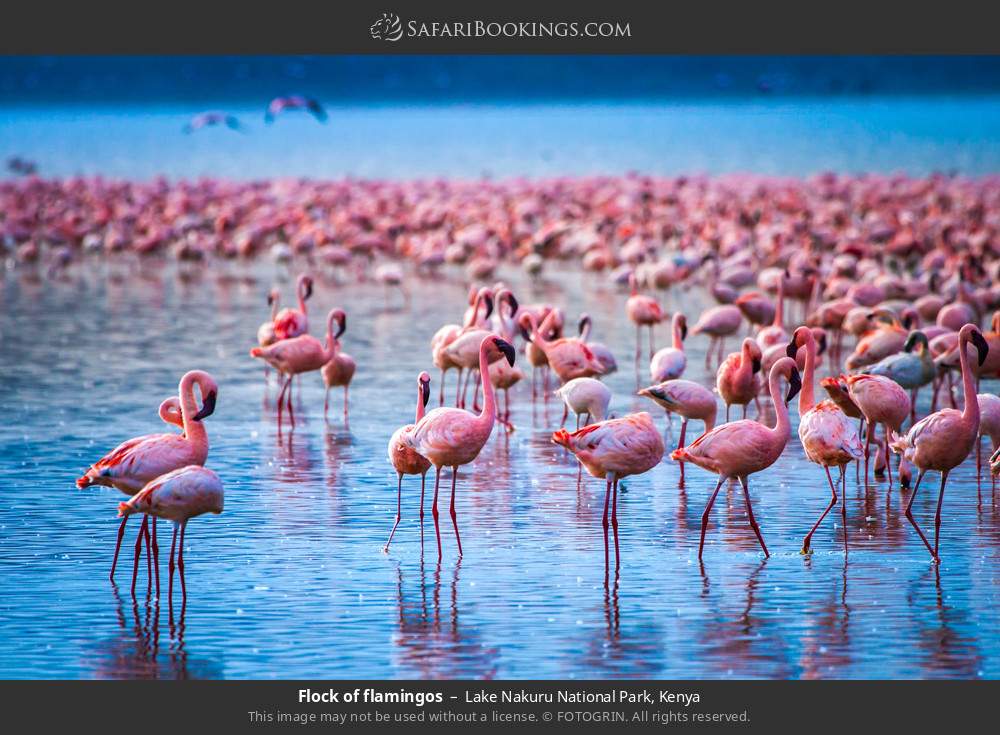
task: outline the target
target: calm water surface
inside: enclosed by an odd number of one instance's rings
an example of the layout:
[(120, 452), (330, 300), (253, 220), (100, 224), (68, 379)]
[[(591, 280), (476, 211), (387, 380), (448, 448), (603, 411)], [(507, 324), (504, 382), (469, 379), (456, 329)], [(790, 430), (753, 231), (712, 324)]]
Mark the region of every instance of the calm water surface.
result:
[[(850, 473), (847, 507), (850, 556), (845, 560), (839, 516), (817, 533), (811, 559), (798, 554), (802, 537), (828, 500), (823, 472), (805, 461), (796, 436), (776, 466), (750, 480), (756, 513), (773, 556), (765, 562), (749, 529), (739, 488), (724, 489), (714, 511), (703, 568), (696, 558), (700, 516), (715, 480), (693, 467), (681, 489), (676, 465), (668, 460), (643, 477), (628, 479), (620, 502), (622, 566), (606, 580), (602, 527), (603, 482), (578, 475), (576, 462), (548, 441), (561, 413), (557, 403), (532, 405), (528, 384), (513, 391), (514, 434), (495, 433), (475, 464), (460, 474), (458, 510), (466, 556), (458, 563), (451, 529), (443, 528), (445, 556), (438, 564), (429, 514), (422, 553), (417, 518), (419, 479), (404, 481), (404, 519), (388, 556), (381, 552), (395, 509), (395, 479), (384, 452), (393, 428), (412, 419), (415, 374), (429, 365), (428, 340), (440, 324), (459, 320), (466, 288), (457, 280), (417, 286), (410, 310), (388, 306), (380, 287), (319, 281), (312, 307), (317, 315), (338, 304), (350, 313), (344, 348), (358, 361), (350, 425), (322, 419), (322, 384), (316, 373), (303, 379), (296, 430), (277, 433), (273, 388), (265, 390), (260, 364), (246, 355), (265, 312), (264, 294), (275, 279), (291, 294), (288, 275), (236, 269), (198, 275), (151, 263), (140, 269), (124, 264), (78, 266), (64, 282), (52, 283), (11, 271), (0, 282), (0, 413), (0, 676), (69, 678), (472, 677), (944, 677), (1000, 677), (1000, 513), (986, 486), (980, 505), (972, 462), (952, 474), (946, 501), (941, 572), (937, 573), (899, 510), (905, 497), (882, 483), (860, 488)], [(93, 461), (126, 437), (162, 430), (155, 409), (192, 367), (209, 370), (221, 383), (218, 410), (206, 423), (212, 444), (208, 463), (226, 483), (225, 514), (193, 520), (187, 532), (187, 608), (148, 598), (143, 577), (136, 601), (128, 592), (131, 552), (126, 540), (117, 589), (106, 580), (116, 535), (118, 492), (101, 488), (76, 490), (72, 481)], [(523, 299), (547, 298), (595, 315), (595, 336), (614, 348), (624, 369), (610, 378), (615, 413), (651, 407), (635, 397), (636, 377), (628, 358), (635, 337), (624, 315), (624, 295), (578, 274), (567, 274), (534, 288), (521, 286)], [(913, 506), (920, 521), (932, 526), (936, 477)], [(701, 366), (703, 341), (693, 338), (688, 377), (711, 383)], [(704, 300), (695, 294), (682, 297), (693, 316)], [(682, 296), (663, 297), (672, 309)]]

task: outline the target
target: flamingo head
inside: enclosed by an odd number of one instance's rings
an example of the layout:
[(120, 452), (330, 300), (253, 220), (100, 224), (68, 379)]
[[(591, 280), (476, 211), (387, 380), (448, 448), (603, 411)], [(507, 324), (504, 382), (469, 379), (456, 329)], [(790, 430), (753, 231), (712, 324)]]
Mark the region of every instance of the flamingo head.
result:
[(204, 395), (202, 408), (191, 418), (196, 421), (200, 421), (214, 413), (216, 407), (217, 395), (217, 389), (210, 389)]
[(486, 339), (492, 339), (492, 345), (498, 349), (506, 359), (510, 366), (514, 366), (515, 360), (515, 349), (509, 342), (499, 337), (494, 336)]
[(688, 331), (687, 321), (686, 317), (683, 313), (677, 312), (674, 316), (674, 320), (678, 326), (681, 338), (682, 341), (686, 339)]
[(272, 288), (268, 293), (267, 302), (270, 307), (279, 301), (278, 300), (280, 297), (280, 292), (276, 288)]
[(785, 397), (785, 403), (788, 404), (798, 394), (802, 387), (801, 377), (797, 367), (793, 366), (790, 369), (788, 390)]
[(298, 282), (299, 284), (299, 289), (302, 294), (303, 301), (307, 300), (311, 297), (313, 290), (313, 278), (307, 274), (303, 274), (299, 276)]
[(918, 330), (912, 330), (903, 346), (903, 351), (908, 353), (914, 351), (912, 350), (919, 344), (923, 352), (929, 349), (929, 343), (925, 334)]
[(514, 295), (510, 290), (505, 290), (505, 295), (507, 303), (510, 309), (510, 317), (514, 318), (519, 310), (519, 304)]
[(588, 313), (583, 313), (580, 317), (578, 324), (578, 333), (581, 337), (584, 333), (586, 328), (591, 325), (592, 320)]
[(812, 333), (817, 344), (817, 356), (820, 356), (824, 354), (828, 346), (826, 330), (816, 327), (811, 329)]
[(422, 403), (425, 407), (428, 404), (430, 396), (430, 376), (428, 372), (422, 371), (418, 377), (418, 386), (420, 391)]
[(346, 329), (346, 314), (341, 308), (333, 309), (330, 314), (330, 318), (338, 322), (338, 330), (334, 336), (334, 339), (339, 339)]
[(978, 358), (978, 365), (982, 366), (985, 361), (989, 351), (989, 346), (982, 334), (976, 326), (972, 324), (966, 324), (960, 331), (960, 343), (966, 343), (971, 341), (977, 350)]

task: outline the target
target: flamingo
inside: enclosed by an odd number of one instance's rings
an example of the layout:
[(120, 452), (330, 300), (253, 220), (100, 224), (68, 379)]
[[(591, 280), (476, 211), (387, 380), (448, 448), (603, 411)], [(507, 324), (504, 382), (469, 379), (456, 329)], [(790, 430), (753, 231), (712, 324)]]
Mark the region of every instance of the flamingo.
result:
[(928, 339), (922, 331), (915, 330), (910, 332), (901, 352), (891, 355), (868, 367), (865, 372), (890, 378), (904, 388), (911, 392), (911, 421), (915, 421), (916, 404), (919, 390), (922, 386), (932, 383), (938, 375), (938, 368), (931, 354)]
[(124, 521), (133, 513), (142, 513), (147, 517), (160, 518), (173, 522), (174, 529), (168, 566), (169, 570), (168, 599), (172, 599), (172, 584), (174, 568), (174, 550), (178, 548), (177, 561), (183, 597), (187, 598), (183, 556), (185, 530), (189, 519), (207, 513), (222, 514), (224, 502), (224, 493), (221, 481), (216, 473), (199, 465), (189, 465), (164, 474), (151, 481), (132, 497), (118, 506), (118, 514)]
[(520, 317), (522, 327), (530, 328), (530, 332), (526, 332), (526, 336), (530, 342), (540, 348), (545, 355), (549, 365), (563, 383), (578, 377), (591, 377), (602, 374), (603, 366), (580, 338), (564, 338), (549, 340), (544, 335), (544, 330), (540, 330), (532, 313), (528, 312)]
[(778, 291), (773, 320), (770, 326), (762, 328), (758, 333), (756, 338), (761, 348), (765, 349), (775, 345), (787, 342), (789, 338), (784, 326), (783, 318), (785, 295), (785, 283), (789, 275), (786, 271), (778, 280)]
[(592, 321), (590, 315), (585, 313), (581, 315), (578, 326), (578, 335), (581, 341), (583, 341), (594, 355), (597, 361), (601, 363), (603, 367), (603, 371), (602, 375), (607, 375), (617, 371), (617, 363), (613, 353), (606, 345), (600, 342), (590, 341), (589, 338), (592, 326)]
[(426, 474), (430, 467), (430, 462), (405, 443), (404, 437), (413, 431), (415, 425), (423, 418), (430, 394), (430, 375), (425, 371), (419, 374), (417, 382), (418, 389), (414, 424), (410, 424), (400, 427), (392, 434), (388, 446), (388, 457), (398, 476), (397, 493), (397, 515), (383, 552), (387, 553), (396, 529), (401, 519), (401, 483), (404, 475), (421, 475), (420, 519), (422, 524), (424, 513), (423, 507), (425, 488)]
[(876, 320), (877, 325), (874, 329), (867, 332), (858, 342), (853, 353), (846, 358), (845, 366), (850, 371), (857, 370), (876, 363), (881, 360), (902, 350), (908, 338), (908, 331), (902, 327), (896, 313), (882, 307), (873, 311), (868, 315), (870, 319)]
[(341, 321), (341, 327), (338, 333), (338, 338), (333, 340), (334, 352), (333, 357), (320, 369), (325, 388), (324, 409), (324, 420), (328, 413), (329, 392), (332, 387), (344, 387), (343, 411), (345, 423), (348, 419), (349, 399), (349, 387), (356, 369), (356, 362), (349, 354), (342, 352), (339, 337), (346, 328), (346, 315)]
[[(986, 359), (989, 348), (979, 329), (974, 324), (965, 324), (959, 332), (960, 355), (963, 386), (964, 410), (945, 408), (929, 415), (911, 427), (905, 436), (894, 436), (891, 447), (918, 468), (918, 476), (905, 510), (905, 515), (918, 534), (930, 553), (934, 563), (940, 563), (939, 548), (942, 503), (949, 472), (966, 459), (978, 437), (980, 421), (979, 403), (976, 397), (971, 366), (965, 346), (970, 343), (976, 347), (980, 366)], [(932, 547), (911, 513), (911, 507), (925, 473), (931, 470), (941, 472), (941, 482), (935, 518), (935, 543)]]
[[(991, 444), (991, 455), (995, 454), (1000, 446), (1000, 397), (992, 394), (981, 394), (977, 395), (980, 413), (980, 426), (978, 434), (976, 450), (977, 456), (977, 483), (981, 472), (981, 437), (989, 437)], [(995, 478), (991, 481), (995, 487)]]
[[(280, 290), (273, 288), (269, 291), (267, 302), (271, 309), (271, 314), (270, 319), (261, 323), (257, 332), (258, 345), (262, 347), (268, 347), (279, 339), (275, 333), (274, 324), (279, 307), (280, 297)], [(265, 364), (265, 381), (267, 378), (268, 369)]]
[[(307, 333), (308, 329), (307, 307), (306, 303), (312, 293), (313, 281), (310, 275), (302, 274), (297, 278), (296, 290), (298, 301), (298, 309), (287, 307), (278, 312), (273, 321), (275, 338), (279, 340), (294, 338)], [(269, 345), (261, 345), (266, 348)]]
[(740, 352), (728, 355), (717, 370), (716, 383), (717, 389), (726, 404), (726, 421), (729, 421), (731, 404), (743, 405), (743, 414), (742, 418), (746, 419), (747, 404), (757, 396), (759, 383), (757, 374), (760, 370), (762, 357), (760, 349), (755, 340), (751, 338), (745, 338)]
[(194, 116), (181, 130), (186, 134), (190, 134), (198, 130), (209, 127), (224, 126), (232, 130), (239, 132), (245, 132), (245, 131), (238, 118), (234, 115), (218, 111), (209, 111)]
[(430, 461), (435, 468), (435, 489), (432, 510), (440, 559), (442, 555), (437, 505), (441, 468), (447, 466), (452, 468), (451, 502), (450, 511), (456, 536), (459, 557), (462, 551), (455, 507), (455, 493), (458, 471), (458, 467), (470, 463), (477, 457), (491, 434), (496, 416), (496, 406), (493, 386), (489, 379), (489, 364), (502, 354), (510, 365), (514, 366), (515, 356), (513, 345), (490, 333), (481, 340), (479, 354), (479, 368), (484, 400), (481, 412), (477, 415), (460, 408), (440, 407), (431, 411), (415, 424), (413, 430), (402, 437), (405, 444)]
[(833, 400), (825, 400), (815, 404), (814, 387), (816, 352), (816, 343), (810, 327), (799, 327), (794, 331), (787, 349), (789, 357), (794, 358), (799, 347), (804, 344), (806, 351), (803, 385), (799, 395), (799, 416), (798, 434), (807, 458), (812, 462), (823, 467), (832, 493), (830, 503), (804, 538), (802, 549), (803, 554), (810, 553), (810, 541), (817, 528), (838, 500), (837, 491), (830, 473), (830, 466), (839, 468), (840, 476), (845, 553), (847, 548), (846, 505), (846, 465), (862, 457), (862, 448), (853, 426), (846, 415)]
[(665, 316), (660, 306), (654, 298), (639, 293), (637, 281), (633, 272), (629, 277), (630, 295), (626, 303), (626, 311), (629, 318), (636, 326), (636, 361), (638, 361), (641, 353), (641, 327), (646, 325), (649, 329), (649, 353), (651, 359), (654, 352), (654, 328)]
[[(75, 482), (78, 488), (100, 485), (114, 488), (130, 496), (142, 489), (148, 482), (175, 469), (191, 465), (204, 464), (208, 454), (209, 442), (202, 420), (215, 412), (218, 388), (214, 379), (203, 370), (188, 371), (181, 379), (178, 388), (178, 399), (180, 403), (182, 434), (152, 434), (131, 439), (121, 444), (94, 464)], [(142, 538), (150, 532), (145, 517), (136, 544), (132, 589), (134, 594)], [(115, 552), (109, 577), (112, 583), (127, 519), (123, 518), (119, 528)], [(174, 417), (175, 404), (166, 401), (160, 405), (160, 417), (176, 424)], [(195, 385), (201, 390), (202, 408), (198, 408), (195, 392)], [(154, 521), (152, 543), (154, 562), (157, 556)]]
[(452, 324), (445, 325), (438, 329), (431, 341), (432, 361), (441, 371), (441, 385), (439, 391), (439, 406), (444, 404), (444, 388), (446, 373), (449, 369), (457, 368), (459, 372), (456, 394), (456, 407), (459, 402), (463, 369), (453, 362), (445, 351), (459, 336), (471, 330), (481, 328), (480, 323), (479, 311), (481, 303), (485, 305), (487, 318), (492, 311), (493, 307), (492, 296), (488, 288), (477, 289), (473, 288), (470, 292), (471, 306), (467, 311), (462, 325)]
[(495, 390), (504, 392), (504, 409), (502, 415), (498, 415), (498, 420), (504, 425), (508, 432), (515, 430), (510, 420), (510, 411), (509, 390), (526, 376), (519, 366), (510, 366), (502, 356), (490, 365), (490, 380)]
[[(777, 420), (775, 428), (768, 428), (759, 422), (747, 419), (724, 424), (703, 435), (690, 445), (671, 452), (671, 458), (680, 461), (689, 461), (719, 476), (719, 480), (702, 516), (699, 561), (702, 557), (705, 537), (710, 512), (723, 482), (728, 478), (738, 478), (741, 483), (750, 524), (767, 558), (769, 553), (753, 513), (748, 486), (748, 476), (769, 467), (778, 459), (787, 443), (790, 433), (790, 425), (787, 404), (801, 389), (801, 378), (793, 359), (786, 357), (775, 363), (769, 375), (769, 392), (775, 407)], [(783, 377), (789, 381), (788, 391), (782, 402), (779, 382)]]
[(610, 389), (597, 379), (589, 377), (581, 377), (570, 380), (554, 392), (564, 401), (565, 408), (562, 421), (563, 425), (570, 410), (576, 415), (576, 429), (580, 429), (580, 416), (585, 415), (585, 425), (589, 424), (592, 419), (598, 422), (603, 421), (607, 418), (608, 407), (612, 396)]
[(552, 434), (552, 441), (573, 453), (585, 469), (594, 477), (607, 480), (603, 520), (604, 529), (607, 534), (609, 499), (611, 503), (611, 524), (615, 530), (615, 540), (616, 564), (620, 561), (617, 539), (617, 497), (619, 481), (628, 476), (642, 474), (659, 464), (664, 452), (663, 440), (649, 413), (639, 412), (619, 418), (591, 424), (573, 433), (561, 429)]
[[(280, 425), (282, 410), (282, 402), (288, 392), (287, 405), (292, 425), (295, 423), (289, 387), (295, 375), (321, 369), (334, 358), (338, 349), (337, 340), (346, 328), (346, 314), (342, 309), (334, 308), (328, 313), (326, 337), (326, 346), (313, 336), (305, 334), (293, 338), (280, 340), (267, 348), (255, 347), (249, 352), (252, 357), (262, 359), (286, 377), (278, 397), (278, 419)], [(333, 334), (333, 321), (338, 321), (339, 326), (337, 334)]]
[(725, 337), (737, 333), (742, 319), (742, 313), (737, 306), (730, 304), (713, 307), (703, 312), (692, 329), (691, 334), (696, 335), (702, 333), (710, 335), (710, 342), (706, 352), (705, 368), (709, 367), (714, 346), (718, 345), (718, 358), (721, 362), (724, 351), (724, 345)]
[(307, 112), (320, 122), (326, 122), (327, 114), (320, 103), (315, 99), (299, 95), (290, 95), (273, 98), (265, 112), (265, 122), (269, 124), (273, 123), (277, 116), (287, 110), (302, 110)]
[[(703, 434), (711, 431), (714, 427), (717, 414), (717, 404), (714, 395), (707, 389), (701, 385), (692, 381), (681, 379), (673, 379), (639, 390), (638, 395), (649, 398), (663, 408), (669, 417), (675, 412), (682, 417), (678, 448), (685, 447), (687, 424), (690, 419), (701, 420), (704, 424)], [(684, 482), (684, 463), (680, 462), (680, 481)]]
[(678, 312), (673, 315), (672, 322), (672, 346), (663, 348), (656, 352), (650, 363), (650, 374), (653, 381), (659, 383), (669, 380), (679, 378), (683, 375), (686, 365), (686, 357), (683, 346), (683, 342), (687, 334), (687, 327), (686, 318), (682, 313)]
[[(899, 431), (902, 424), (911, 411), (911, 403), (908, 392), (890, 378), (862, 373), (845, 377), (850, 396), (863, 413), (868, 428), (864, 447), (865, 469), (865, 482), (867, 483), (870, 452), (870, 446), (875, 440), (875, 428), (882, 424), (885, 436), (885, 442), (888, 443), (891, 431)], [(886, 461), (890, 489), (892, 484), (891, 464), (886, 456)], [(900, 472), (904, 471), (901, 465)]]

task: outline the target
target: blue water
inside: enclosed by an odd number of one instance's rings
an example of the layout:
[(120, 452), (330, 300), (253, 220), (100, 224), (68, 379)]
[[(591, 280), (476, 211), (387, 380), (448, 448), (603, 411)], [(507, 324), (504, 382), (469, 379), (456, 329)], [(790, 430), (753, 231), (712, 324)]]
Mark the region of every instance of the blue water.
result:
[[(458, 510), (466, 554), (459, 564), (447, 516), (443, 516), (444, 560), (438, 564), (429, 515), (422, 554), (417, 513), (419, 480), (405, 479), (404, 519), (388, 556), (380, 552), (395, 512), (395, 479), (384, 453), (393, 428), (412, 419), (413, 379), (429, 362), (428, 338), (440, 324), (460, 318), (465, 288), (459, 278), (414, 284), (413, 306), (396, 309), (370, 284), (318, 280), (313, 307), (320, 314), (336, 303), (350, 313), (344, 346), (360, 366), (351, 389), (351, 423), (322, 420), (322, 386), (317, 374), (303, 379), (295, 431), (278, 433), (271, 388), (265, 390), (260, 365), (246, 355), (265, 312), (264, 295), (274, 280), (291, 293), (289, 277), (266, 266), (196, 274), (153, 262), (142, 268), (128, 262), (75, 265), (65, 281), (46, 281), (21, 268), (0, 279), (0, 414), (0, 677), (131, 677), (290, 678), (335, 677), (915, 677), (1000, 677), (1000, 511), (985, 479), (980, 504), (971, 462), (952, 474), (947, 497), (939, 574), (900, 511), (906, 495), (877, 482), (862, 488), (849, 476), (847, 502), (850, 555), (845, 559), (838, 512), (817, 533), (811, 559), (798, 554), (803, 536), (829, 498), (821, 470), (805, 461), (795, 435), (777, 465), (750, 480), (755, 510), (773, 557), (765, 562), (748, 525), (739, 488), (724, 489), (713, 514), (703, 568), (697, 562), (698, 523), (715, 478), (692, 467), (682, 489), (673, 462), (628, 481), (620, 502), (622, 569), (604, 576), (603, 483), (579, 474), (574, 461), (548, 440), (562, 413), (556, 403), (532, 405), (528, 384), (513, 390), (513, 435), (495, 434), (476, 463), (459, 474)], [(119, 567), (117, 589), (106, 580), (117, 529), (115, 490), (74, 488), (73, 479), (119, 440), (160, 429), (155, 408), (190, 368), (208, 369), (220, 383), (218, 411), (206, 421), (211, 443), (208, 465), (220, 474), (226, 487), (225, 513), (192, 520), (187, 534), (187, 607), (147, 596), (144, 573), (134, 602), (128, 589), (134, 522)], [(620, 292), (570, 271), (534, 289), (507, 272), (523, 300), (550, 299), (595, 315), (595, 336), (614, 348), (624, 369), (610, 378), (615, 413), (652, 407), (634, 396), (636, 378), (628, 358), (634, 343)], [(914, 503), (918, 519), (931, 525), (937, 490), (932, 480)], [(693, 338), (688, 377), (711, 383), (701, 365), (705, 342)], [(692, 315), (707, 302), (697, 293), (683, 297)], [(680, 295), (662, 297), (671, 309), (680, 305)]]
[(790, 97), (611, 103), (387, 105), (339, 106), (329, 102), (329, 120), (324, 126), (302, 113), (288, 114), (269, 127), (262, 121), (266, 99), (229, 108), (248, 127), (245, 135), (228, 129), (207, 129), (188, 136), (180, 131), (191, 116), (205, 108), (173, 106), (12, 106), (0, 113), (0, 157), (19, 155), (35, 161), (43, 175), (103, 174), (110, 176), (147, 178), (160, 174), (176, 177), (211, 175), (238, 178), (274, 176), (345, 177), (459, 177), (620, 173), (635, 170), (651, 173), (744, 172), (803, 176), (825, 170), (923, 173), (954, 170), (976, 176), (1000, 171), (1000, 96), (942, 96)]

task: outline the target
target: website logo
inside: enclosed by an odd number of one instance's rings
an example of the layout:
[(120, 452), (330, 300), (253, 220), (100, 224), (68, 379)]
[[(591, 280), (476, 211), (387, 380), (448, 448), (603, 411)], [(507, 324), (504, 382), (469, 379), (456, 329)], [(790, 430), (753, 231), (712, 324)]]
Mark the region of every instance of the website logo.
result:
[(371, 37), (376, 40), (380, 40), (392, 42), (397, 41), (402, 37), (403, 33), (402, 25), (399, 16), (393, 13), (383, 13), (380, 19), (370, 26)]

